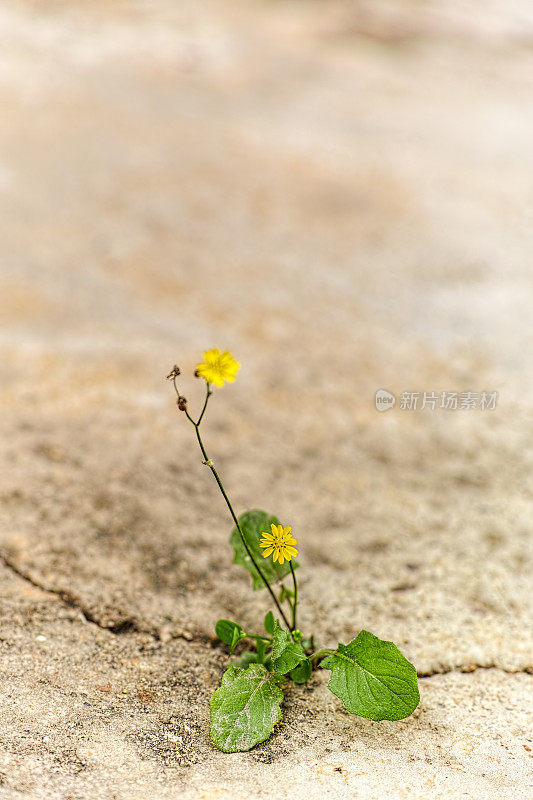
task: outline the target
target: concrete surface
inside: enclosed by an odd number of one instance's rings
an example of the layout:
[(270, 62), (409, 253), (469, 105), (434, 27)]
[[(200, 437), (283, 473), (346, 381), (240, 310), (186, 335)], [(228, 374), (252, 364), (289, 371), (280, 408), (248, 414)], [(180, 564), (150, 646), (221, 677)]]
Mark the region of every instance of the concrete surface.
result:
[[(2, 503), (0, 509), (2, 691), (0, 793), (7, 798), (375, 798), (523, 798), (530, 796), (532, 643), (531, 629), (531, 219), (533, 17), (528, 3), (392, 2), (153, 2), (4, 2), (0, 10), (0, 183)], [(327, 674), (315, 674), (310, 687), (293, 687), (274, 737), (248, 754), (222, 755), (207, 739), (208, 700), (228, 660), (212, 633), (219, 615), (257, 627), (269, 605), (231, 562), (228, 516), (163, 377), (176, 361), (184, 371), (182, 390), (194, 405), (202, 398), (191, 372), (203, 348), (229, 347), (243, 366), (235, 384), (215, 393), (206, 423), (206, 444), (239, 510), (262, 506), (293, 526), (301, 552), (302, 628), (326, 647), (352, 638), (362, 626), (397, 643), (419, 670), (422, 702), (413, 717), (399, 723), (376, 723), (349, 716), (326, 688)], [(498, 391), (495, 410), (375, 410), (374, 392)]]

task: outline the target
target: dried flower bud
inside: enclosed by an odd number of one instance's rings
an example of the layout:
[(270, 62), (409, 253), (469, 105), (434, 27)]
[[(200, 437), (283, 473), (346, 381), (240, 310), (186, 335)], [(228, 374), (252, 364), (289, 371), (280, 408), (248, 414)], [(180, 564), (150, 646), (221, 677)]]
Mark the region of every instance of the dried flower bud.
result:
[(179, 410), (182, 411), (186, 411), (187, 407), (187, 401), (185, 397), (184, 396), (180, 396), (177, 401), (177, 405)]
[(180, 368), (176, 365), (175, 364), (171, 371), (167, 376), (167, 380), (172, 379), (178, 377), (181, 373), (181, 372)]

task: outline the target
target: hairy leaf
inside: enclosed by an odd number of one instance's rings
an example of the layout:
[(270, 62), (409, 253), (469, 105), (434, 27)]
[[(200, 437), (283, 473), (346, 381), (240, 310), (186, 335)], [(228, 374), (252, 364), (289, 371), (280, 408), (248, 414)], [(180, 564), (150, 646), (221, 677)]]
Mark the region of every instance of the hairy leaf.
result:
[(303, 661), (307, 659), (300, 644), (292, 641), (289, 633), (280, 626), (278, 620), (275, 620), (274, 625), (271, 659), (273, 669), (280, 674), (284, 674), (291, 671)]
[(245, 669), (232, 665), (224, 673), (221, 685), (211, 696), (211, 720), (210, 735), (215, 745), (224, 752), (241, 752), (246, 751), (267, 738), (281, 718), (280, 704), (283, 698), (283, 693), (278, 685), (279, 677), (270, 672), (261, 664), (251, 664)]
[[(242, 514), (239, 518), (239, 524), (248, 545), (263, 574), (271, 584), (283, 579), (290, 571), (289, 563), (285, 561), (283, 565), (273, 561), (271, 556), (265, 559), (259, 544), (262, 531), (270, 532), (272, 524), (279, 524), (279, 519), (260, 510), (252, 510)], [(234, 551), (234, 557), (233, 562), (242, 566), (249, 571), (252, 576), (254, 590), (265, 588), (265, 584), (254, 566), (244, 546), (237, 528), (234, 528), (229, 539)], [(298, 568), (298, 563), (293, 558), (292, 562), (293, 568)]]
[(415, 668), (401, 653), (392, 642), (383, 640), (364, 630), (348, 645), (339, 644), (336, 652), (322, 660), (320, 667), (332, 670), (332, 675), (328, 687), (336, 696), (340, 698), (349, 712), (374, 720), (398, 720), (409, 716), (416, 708), (420, 699)]

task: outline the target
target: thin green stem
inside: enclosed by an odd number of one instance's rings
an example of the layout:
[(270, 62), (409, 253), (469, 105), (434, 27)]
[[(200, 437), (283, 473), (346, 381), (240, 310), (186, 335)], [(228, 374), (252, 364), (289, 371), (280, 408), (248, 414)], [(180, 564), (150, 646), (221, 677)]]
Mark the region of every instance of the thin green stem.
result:
[(294, 596), (292, 604), (290, 603), (292, 610), (292, 626), (291, 631), (294, 631), (297, 627), (297, 614), (298, 594), (298, 590), (296, 578), (294, 569), (291, 560), (288, 561), (292, 576), (294, 588)]
[(196, 424), (198, 426), (199, 426), (201, 422), (207, 407), (208, 401), (212, 393), (210, 390), (210, 385), (207, 381), (206, 384), (206, 395), (203, 407), (200, 415)]
[(328, 648), (324, 648), (317, 651), (308, 658), (312, 661), (318, 658), (325, 656), (330, 655), (336, 652), (335, 650)]
[(273, 600), (287, 628), (292, 630), (282, 608), (277, 599), (268, 581), (256, 561), (246, 540), (236, 515), (219, 476), (213, 464), (209, 458), (203, 444), (198, 425), (193, 421), (198, 442), (206, 463), (209, 467), (214, 476), (223, 497), (231, 514), (233, 521), (240, 535), (242, 542), (249, 557), (256, 570), (263, 581)]
[(249, 638), (259, 640), (263, 640), (268, 642), (272, 642), (272, 638), (267, 636), (245, 633), (245, 636), (241, 638)]
[(265, 655), (267, 647), (267, 645), (257, 637), (255, 641), (256, 643), (257, 662), (263, 664), (265, 659)]
[[(283, 610), (272, 589), (255, 559), (245, 538), (237, 517), (234, 511), (231, 503), (226, 493), (220, 478), (212, 462), (209, 458), (202, 440), (199, 429), (199, 426), (206, 408), (210, 393), (208, 384), (206, 396), (201, 414), (197, 423), (193, 418), (192, 419), (186, 407), (184, 410), (187, 418), (194, 427), (198, 443), (206, 464), (212, 472), (229, 510), (234, 523), (238, 531), (245, 549), (254, 567), (267, 588), (276, 607), (289, 631), (292, 632), (292, 629)], [(174, 376), (173, 381), (176, 394), (180, 399), (180, 394)]]

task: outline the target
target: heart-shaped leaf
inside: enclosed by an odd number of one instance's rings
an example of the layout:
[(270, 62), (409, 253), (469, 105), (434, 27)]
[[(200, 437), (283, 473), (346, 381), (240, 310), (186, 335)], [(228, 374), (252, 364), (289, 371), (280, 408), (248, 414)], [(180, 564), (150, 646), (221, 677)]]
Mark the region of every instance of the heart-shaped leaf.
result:
[(224, 752), (244, 752), (268, 738), (274, 727), (281, 719), (280, 705), (283, 698), (283, 693), (278, 684), (280, 678), (260, 664), (251, 664), (245, 669), (232, 665), (224, 673), (221, 685), (211, 696), (211, 720), (210, 735), (215, 745)]
[(332, 670), (332, 675), (328, 687), (336, 696), (340, 698), (349, 712), (374, 720), (398, 720), (409, 716), (416, 708), (420, 699), (415, 668), (401, 653), (392, 642), (383, 640), (364, 630), (348, 645), (339, 644), (336, 652), (322, 660), (320, 667)]

